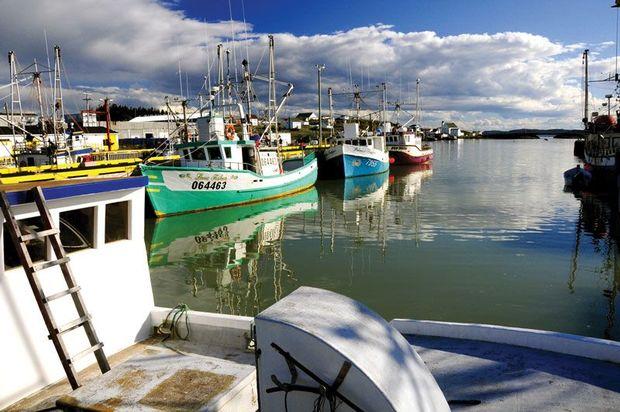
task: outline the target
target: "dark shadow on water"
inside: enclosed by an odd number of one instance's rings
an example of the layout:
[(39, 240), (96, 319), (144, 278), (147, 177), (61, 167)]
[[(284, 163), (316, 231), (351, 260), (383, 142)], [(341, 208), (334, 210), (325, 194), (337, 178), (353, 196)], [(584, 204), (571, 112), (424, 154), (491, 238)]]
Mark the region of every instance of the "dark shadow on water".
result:
[(594, 253), (600, 257), (602, 263), (594, 270), (601, 275), (600, 283), (603, 287), (601, 295), (607, 306), (606, 325), (602, 335), (607, 339), (618, 340), (620, 337), (617, 333), (615, 325), (616, 311), (616, 301), (620, 287), (620, 260), (618, 247), (620, 234), (618, 201), (614, 195), (601, 195), (582, 192), (574, 194), (580, 201), (579, 213), (575, 226), (574, 244), (568, 276), (567, 285), (570, 293), (574, 293), (577, 273), (579, 268), (579, 261), (581, 250), (588, 242)]

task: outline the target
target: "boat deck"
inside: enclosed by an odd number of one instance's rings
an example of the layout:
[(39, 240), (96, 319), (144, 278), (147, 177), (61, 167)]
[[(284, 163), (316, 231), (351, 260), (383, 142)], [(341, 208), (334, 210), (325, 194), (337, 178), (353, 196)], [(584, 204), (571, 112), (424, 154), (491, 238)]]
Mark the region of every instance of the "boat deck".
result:
[[(582, 410), (601, 411), (618, 410), (620, 406), (620, 365), (613, 363), (509, 345), (469, 340), (413, 335), (407, 335), (408, 340), (422, 358), (438, 383), (448, 401), (467, 401), (450, 403), (452, 410), (485, 411), (551, 410), (574, 411)], [(479, 405), (471, 405), (471, 401), (480, 401)]]
[(148, 411), (171, 410), (207, 410), (211, 411), (230, 410), (256, 410), (256, 400), (256, 383), (253, 353), (212, 345), (176, 340), (151, 339), (135, 345), (111, 358), (112, 370), (102, 376), (97, 369), (89, 368), (80, 375), (85, 384), (73, 392), (65, 380), (50, 386), (11, 406), (7, 410), (32, 411), (45, 409), (92, 410), (133, 410)]

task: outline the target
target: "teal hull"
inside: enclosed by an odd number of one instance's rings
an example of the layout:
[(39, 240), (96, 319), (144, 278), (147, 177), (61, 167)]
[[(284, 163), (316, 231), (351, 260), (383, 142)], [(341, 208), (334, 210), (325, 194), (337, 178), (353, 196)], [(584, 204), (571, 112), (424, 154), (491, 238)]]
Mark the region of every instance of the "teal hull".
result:
[[(150, 179), (146, 191), (157, 216), (162, 216), (244, 204), (271, 199), (299, 192), (314, 185), (317, 178), (317, 159), (313, 159), (298, 169), (276, 176), (261, 176), (251, 171), (243, 170), (213, 169), (140, 165), (141, 173)], [(196, 179), (206, 183), (206, 190), (201, 186), (197, 188)], [(170, 175), (174, 175), (176, 182), (171, 182)], [(213, 185), (218, 181), (217, 190)], [(232, 182), (225, 185), (219, 182)], [(194, 191), (190, 184), (194, 182)], [(210, 183), (212, 190), (208, 189)], [(220, 188), (225, 187), (226, 191)]]

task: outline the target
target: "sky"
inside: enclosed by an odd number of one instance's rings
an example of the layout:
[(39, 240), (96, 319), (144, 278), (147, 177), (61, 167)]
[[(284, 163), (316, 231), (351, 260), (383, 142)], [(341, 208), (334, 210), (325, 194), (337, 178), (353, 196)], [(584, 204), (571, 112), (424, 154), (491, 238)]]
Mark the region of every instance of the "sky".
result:
[[(416, 79), (420, 79), (422, 126), (437, 127), (443, 121), (453, 121), (468, 130), (488, 130), (522, 128), (579, 128), (583, 103), (582, 80), (582, 49), (591, 49), (591, 77), (604, 78), (615, 70), (616, 9), (609, 8), (613, 0), (520, 0), (479, 0), (457, 1), (433, 0), (387, 1), (179, 0), (60, 0), (0, 0), (0, 52), (15, 51), (20, 68), (25, 68), (36, 58), (40, 65), (47, 66), (46, 37), (48, 51), (56, 44), (61, 45), (64, 65), (63, 86), (67, 110), (75, 112), (83, 106), (83, 92), (90, 92), (95, 100), (109, 95), (116, 103), (162, 107), (165, 96), (180, 98), (182, 88), (184, 97), (195, 98), (213, 67), (216, 45), (221, 42), (231, 51), (232, 77), (240, 77), (241, 61), (247, 57), (253, 73), (264, 74), (267, 70), (267, 34), (274, 34), (277, 78), (296, 87), (283, 112), (284, 116), (317, 109), (316, 64), (324, 64), (323, 81), (324, 110), (327, 110), (326, 87), (334, 88), (336, 114), (350, 111), (352, 85), (361, 85), (363, 90), (374, 91), (383, 81), (387, 84), (390, 106), (397, 102), (414, 103)], [(597, 83), (592, 85), (591, 105), (599, 110), (602, 96), (612, 91), (613, 84)], [(380, 99), (376, 93), (367, 93), (362, 106), (365, 111), (377, 110)], [(9, 70), (5, 59), (0, 60), (0, 86), (9, 83)], [(32, 103), (33, 87), (23, 86), (22, 94), (26, 109)], [(406, 121), (414, 106), (405, 104), (399, 121)], [(8, 101), (6, 88), (0, 88), (0, 105)], [(260, 101), (265, 103), (264, 86), (256, 85)]]

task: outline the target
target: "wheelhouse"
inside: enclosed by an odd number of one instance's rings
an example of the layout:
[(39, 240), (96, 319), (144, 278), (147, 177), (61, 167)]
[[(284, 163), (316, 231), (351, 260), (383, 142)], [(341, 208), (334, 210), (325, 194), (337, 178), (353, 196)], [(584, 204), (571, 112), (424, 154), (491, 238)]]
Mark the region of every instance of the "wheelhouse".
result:
[(200, 142), (200, 141), (177, 145), (175, 148), (180, 157), (180, 163), (182, 167), (211, 168), (223, 168), (233, 170), (256, 170), (256, 152), (254, 142), (236, 141), (222, 141)]

